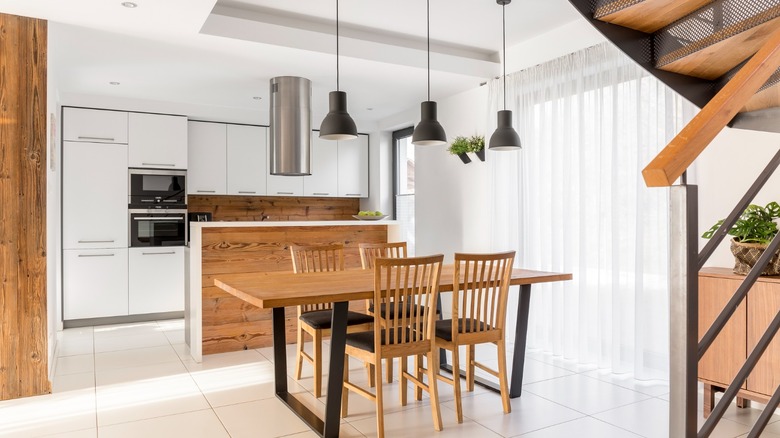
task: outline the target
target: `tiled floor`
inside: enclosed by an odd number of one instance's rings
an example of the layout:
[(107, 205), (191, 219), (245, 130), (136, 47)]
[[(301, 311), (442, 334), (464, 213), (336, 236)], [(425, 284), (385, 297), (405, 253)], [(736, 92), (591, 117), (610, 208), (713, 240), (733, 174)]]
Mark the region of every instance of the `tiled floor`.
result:
[[(65, 330), (58, 345), (53, 395), (0, 402), (0, 436), (26, 437), (49, 436), (74, 438), (89, 437), (313, 437), (317, 436), (273, 396), (273, 355), (270, 348), (207, 356), (200, 365), (189, 357), (183, 336), (182, 320)], [(666, 437), (668, 420), (668, 387), (662, 382), (641, 382), (587, 368), (540, 353), (528, 353), (523, 396), (512, 401), (512, 414), (503, 415), (499, 395), (480, 389), (463, 395), (464, 424), (456, 424), (452, 388), (440, 382), (444, 431), (433, 431), (429, 399), (400, 406), (397, 382), (385, 385), (385, 419), (387, 437), (506, 437), (551, 438)], [(374, 404), (354, 394), (350, 399), (350, 414), (342, 423), (342, 437), (376, 437)], [(760, 411), (730, 409), (713, 437), (744, 437)], [(322, 413), (325, 399), (313, 398), (311, 368), (305, 366), (303, 380), (289, 383), (291, 392), (300, 393), (305, 403)], [(780, 416), (776, 416), (763, 437), (780, 438)], [(349, 365), (356, 379), (365, 379), (365, 372), (360, 362)], [(288, 363), (292, 372), (293, 346), (288, 351)], [(477, 354), (496, 353), (482, 349)]]

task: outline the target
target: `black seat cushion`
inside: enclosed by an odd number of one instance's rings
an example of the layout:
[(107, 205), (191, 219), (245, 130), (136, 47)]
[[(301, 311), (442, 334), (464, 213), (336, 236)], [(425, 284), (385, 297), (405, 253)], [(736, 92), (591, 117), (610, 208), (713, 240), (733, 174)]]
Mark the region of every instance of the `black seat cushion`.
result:
[[(458, 333), (467, 333), (473, 331), (478, 328), (479, 332), (491, 328), (482, 322), (472, 319), (459, 318), (458, 323)], [(435, 331), (436, 337), (452, 342), (452, 329), (453, 319), (447, 319), (436, 321)]]
[[(322, 310), (320, 311), (314, 311), (305, 313), (300, 316), (300, 320), (312, 327), (316, 329), (331, 329), (332, 314), (332, 310)], [(373, 316), (357, 312), (348, 311), (347, 316), (347, 326), (366, 324), (367, 323), (373, 323), (374, 319)]]
[[(346, 339), (346, 344), (356, 348), (374, 353), (374, 330), (370, 331), (347, 334)], [(384, 345), (394, 344), (401, 340), (401, 330), (406, 330), (406, 340), (410, 340), (410, 329), (406, 328), (406, 329), (395, 329), (388, 331), (391, 335), (389, 340), (387, 339), (386, 334), (387, 330), (383, 329), (380, 333), (381, 344)], [(391, 336), (395, 333), (400, 336)]]
[[(387, 303), (382, 303), (380, 307), (381, 311), (380, 316), (385, 319), (395, 319), (395, 306), (391, 304), (389, 314), (388, 316), (386, 311), (387, 307)], [(409, 317), (416, 313), (417, 309), (419, 306), (413, 303), (406, 303), (405, 307), (403, 304), (400, 306), (402, 309), (406, 308), (406, 316)], [(374, 313), (374, 306), (375, 305), (371, 304), (368, 309), (369, 312)], [(436, 312), (437, 316), (439, 314), (439, 310), (437, 308)]]

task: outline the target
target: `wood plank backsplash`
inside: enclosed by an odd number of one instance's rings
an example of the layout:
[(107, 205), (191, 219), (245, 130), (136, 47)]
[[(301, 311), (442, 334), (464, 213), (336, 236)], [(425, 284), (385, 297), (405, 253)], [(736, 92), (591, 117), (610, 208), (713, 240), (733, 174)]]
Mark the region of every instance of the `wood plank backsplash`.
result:
[(235, 196), (212, 196), (188, 195), (188, 212), (210, 212), (214, 221), (286, 221), (351, 220), (353, 215), (358, 213), (360, 208), (359, 198), (291, 197)]

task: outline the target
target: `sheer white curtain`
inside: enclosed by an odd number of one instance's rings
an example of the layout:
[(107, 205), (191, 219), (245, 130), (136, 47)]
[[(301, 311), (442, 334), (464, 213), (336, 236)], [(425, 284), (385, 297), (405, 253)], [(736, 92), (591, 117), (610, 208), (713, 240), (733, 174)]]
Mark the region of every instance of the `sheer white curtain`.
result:
[[(515, 125), (523, 142), (522, 152), (492, 152), (493, 221), (491, 229), (494, 249), (513, 247), (518, 251), (518, 264), (524, 268), (573, 273), (573, 281), (533, 287), (528, 347), (621, 373), (633, 373), (637, 379), (666, 379), (668, 374), (668, 271), (667, 190), (645, 188), (640, 171), (695, 113), (697, 109), (657, 81), (615, 48), (604, 43), (507, 76), (507, 108), (514, 111)], [(501, 80), (490, 81), (491, 120), (503, 105)]]

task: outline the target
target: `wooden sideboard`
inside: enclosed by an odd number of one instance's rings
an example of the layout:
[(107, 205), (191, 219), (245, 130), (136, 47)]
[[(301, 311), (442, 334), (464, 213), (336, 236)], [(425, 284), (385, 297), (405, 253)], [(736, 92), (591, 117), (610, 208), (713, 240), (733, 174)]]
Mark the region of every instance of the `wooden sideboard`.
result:
[[(704, 383), (704, 416), (708, 416), (713, 408), (715, 392), (721, 392), (727, 388), (770, 323), (780, 309), (780, 277), (760, 277), (717, 338), (699, 363), (699, 380)], [(744, 279), (744, 276), (734, 274), (730, 268), (703, 268), (699, 274), (699, 339), (707, 331)], [(741, 407), (747, 406), (750, 400), (766, 403), (780, 383), (780, 338), (776, 336), (746, 381), (738, 395), (737, 404)]]

